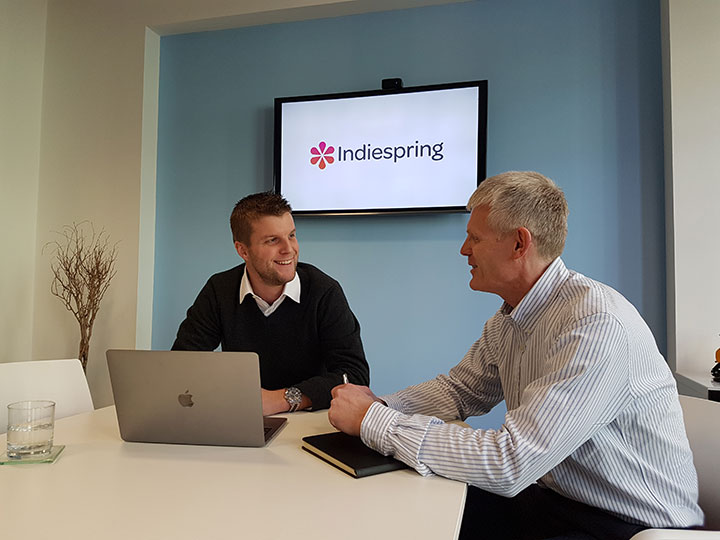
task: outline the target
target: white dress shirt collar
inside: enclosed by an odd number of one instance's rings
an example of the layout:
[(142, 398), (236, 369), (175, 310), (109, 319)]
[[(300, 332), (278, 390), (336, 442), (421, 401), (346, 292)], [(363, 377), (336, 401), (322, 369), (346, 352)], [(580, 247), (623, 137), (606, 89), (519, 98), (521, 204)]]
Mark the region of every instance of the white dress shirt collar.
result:
[(518, 325), (528, 332), (532, 330), (534, 326), (541, 318), (551, 300), (570, 276), (570, 273), (559, 256), (549, 266), (537, 281), (514, 309), (506, 303), (502, 307), (503, 313), (513, 318)]

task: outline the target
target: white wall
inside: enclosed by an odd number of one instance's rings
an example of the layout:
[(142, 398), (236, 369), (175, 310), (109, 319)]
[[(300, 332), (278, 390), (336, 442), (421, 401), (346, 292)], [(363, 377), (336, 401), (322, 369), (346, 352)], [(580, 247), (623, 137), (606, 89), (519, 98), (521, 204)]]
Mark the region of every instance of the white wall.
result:
[[(442, 0), (0, 0), (0, 46), (21, 52), (7, 65), (3, 56), (3, 81), (14, 81), (8, 94), (4, 85), (0, 108), (3, 131), (1, 164), (3, 197), (0, 203), (3, 246), (7, 246), (0, 271), (2, 360), (76, 357), (79, 333), (74, 318), (50, 292), (49, 254), (39, 255), (42, 248), (64, 224), (87, 219), (106, 230), (113, 241), (120, 241), (117, 274), (101, 306), (90, 345), (88, 377), (96, 408), (112, 402), (104, 354), (106, 348), (129, 348), (148, 345), (152, 287), (152, 232), (154, 228), (154, 140), (157, 118), (157, 33), (146, 33), (148, 27), (161, 34), (305, 19), (451, 2)], [(5, 136), (6, 115), (17, 127)], [(45, 35), (41, 30), (48, 18)]]
[(36, 230), (39, 175), (42, 83), (47, 0), (0, 0), (0, 243), (2, 250), (0, 257), (0, 362), (29, 360), (31, 356), (34, 284), (32, 279), (36, 258)]
[(720, 0), (663, 0), (664, 78), (665, 105), (668, 266), (668, 351), (671, 364), (677, 369), (679, 386), (690, 393), (706, 395), (705, 385), (709, 384), (709, 371), (714, 364), (714, 352), (720, 345), (720, 254), (718, 235), (720, 228), (720, 169), (717, 164), (720, 153)]

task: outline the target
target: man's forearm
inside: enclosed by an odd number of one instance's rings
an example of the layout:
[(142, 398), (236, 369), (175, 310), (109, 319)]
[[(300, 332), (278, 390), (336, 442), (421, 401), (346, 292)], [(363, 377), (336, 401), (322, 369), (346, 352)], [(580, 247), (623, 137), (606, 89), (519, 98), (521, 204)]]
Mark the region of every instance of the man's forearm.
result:
[[(266, 416), (288, 412), (290, 408), (290, 405), (285, 398), (285, 389), (271, 390), (262, 389), (262, 395), (263, 415)], [(312, 402), (310, 398), (303, 393), (301, 402), (296, 410), (303, 410), (312, 407)]]

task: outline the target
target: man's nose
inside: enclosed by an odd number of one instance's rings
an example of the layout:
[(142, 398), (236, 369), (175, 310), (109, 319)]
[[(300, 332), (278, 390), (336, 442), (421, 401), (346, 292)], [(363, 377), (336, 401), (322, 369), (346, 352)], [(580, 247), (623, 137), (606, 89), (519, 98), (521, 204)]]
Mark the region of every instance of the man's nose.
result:
[(283, 239), (285, 240), (281, 240), (281, 243), (280, 248), (282, 252), (287, 252), (291, 251), (291, 242), (287, 239)]

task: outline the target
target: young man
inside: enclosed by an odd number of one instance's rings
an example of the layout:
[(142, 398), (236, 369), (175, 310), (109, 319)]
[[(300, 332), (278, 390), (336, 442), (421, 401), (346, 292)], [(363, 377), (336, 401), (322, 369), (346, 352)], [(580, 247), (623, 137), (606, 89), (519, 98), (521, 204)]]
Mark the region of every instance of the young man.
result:
[(265, 415), (310, 408), (320, 409), (329, 407), (331, 389), (342, 382), (344, 373), (353, 383), (369, 384), (369, 369), (362, 346), (359, 325), (338, 282), (311, 265), (297, 261), (299, 249), (290, 205), (282, 196), (271, 193), (257, 193), (239, 200), (231, 215), (230, 222), (236, 251), (246, 263), (212, 276), (199, 294), (179, 328), (172, 350), (213, 350), (220, 344), (223, 350), (257, 352), (260, 358), (263, 410)]
[[(505, 303), (486, 324), (482, 336), (450, 374), (379, 399), (367, 388), (349, 384), (335, 388), (328, 418), (338, 429), (361, 437), (368, 446), (404, 461), (422, 474), (437, 474), (469, 483), (460, 538), (525, 539), (542, 538), (627, 539), (646, 527), (688, 527), (701, 524), (703, 515), (697, 504), (697, 481), (674, 380), (645, 322), (632, 305), (614, 289), (567, 269), (560, 258), (566, 240), (568, 208), (563, 193), (552, 181), (537, 173), (509, 172), (484, 180), (469, 200), (470, 217), (461, 251), (471, 268), (470, 288), (499, 295)], [(474, 430), (442, 422), (486, 413), (504, 398), (508, 411), (502, 429)]]

